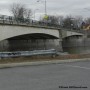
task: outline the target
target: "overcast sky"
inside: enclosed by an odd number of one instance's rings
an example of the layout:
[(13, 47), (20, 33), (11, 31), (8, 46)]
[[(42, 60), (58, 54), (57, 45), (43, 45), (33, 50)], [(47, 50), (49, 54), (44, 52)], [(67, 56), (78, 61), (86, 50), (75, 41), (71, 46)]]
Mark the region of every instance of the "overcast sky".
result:
[[(75, 15), (80, 15), (84, 17), (90, 17), (90, 0), (46, 0), (47, 4), (47, 14), (54, 15), (65, 15), (63, 16), (68, 15), (72, 15), (77, 16)], [(10, 6), (14, 3), (19, 3), (24, 4), (28, 7), (26, 8), (29, 8), (33, 10), (33, 14), (35, 10), (35, 14), (36, 18), (39, 17), (45, 13), (45, 0), (40, 0), (40, 2), (37, 2), (37, 0), (0, 0), (0, 14), (9, 15), (11, 15), (10, 8)]]

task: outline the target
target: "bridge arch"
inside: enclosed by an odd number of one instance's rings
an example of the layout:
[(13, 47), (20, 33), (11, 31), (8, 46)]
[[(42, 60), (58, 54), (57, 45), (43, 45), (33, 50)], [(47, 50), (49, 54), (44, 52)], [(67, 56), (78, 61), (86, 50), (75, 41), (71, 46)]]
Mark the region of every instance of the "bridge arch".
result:
[(56, 37), (48, 34), (40, 33), (32, 33), (28, 34), (20, 35), (8, 38), (7, 39), (9, 40), (14, 39), (18, 40), (17, 39), (21, 40), (20, 39), (22, 40), (27, 39), (27, 40), (30, 39), (59, 39)]
[(84, 36), (84, 34), (82, 33), (69, 30), (62, 30), (62, 35), (61, 33), (62, 39), (69, 37), (78, 36)]
[(8, 25), (0, 25), (0, 41), (10, 38), (11, 38), (24, 35), (35, 35), (39, 36), (39, 35), (43, 36), (44, 35), (50, 38), (59, 38), (59, 31), (57, 30), (48, 29), (44, 28), (39, 28), (27, 26), (23, 26), (11, 25), (12, 26)]
[(82, 35), (76, 34), (78, 35), (70, 35), (66, 37), (63, 38), (63, 40), (73, 38), (79, 38), (84, 36)]

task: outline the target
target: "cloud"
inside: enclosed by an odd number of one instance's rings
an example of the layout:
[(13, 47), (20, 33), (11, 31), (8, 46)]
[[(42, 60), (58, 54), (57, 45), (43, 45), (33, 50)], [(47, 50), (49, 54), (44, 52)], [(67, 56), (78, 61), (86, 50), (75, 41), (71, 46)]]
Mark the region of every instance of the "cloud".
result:
[[(90, 7), (90, 0), (85, 1), (87, 0), (46, 0), (47, 8), (47, 13), (50, 14), (56, 14), (54, 15), (59, 14), (57, 15), (61, 14), (59, 15), (65, 15), (63, 16), (71, 14), (74, 15), (82, 15), (84, 17), (89, 17), (90, 13), (90, 9), (89, 11)], [(44, 14), (45, 10), (45, 0), (40, 0), (40, 2), (37, 2), (37, 0), (0, 0), (0, 15), (1, 13), (4, 14), (4, 13), (9, 15), (11, 14), (10, 11), (10, 5), (13, 3), (19, 3), (24, 4), (28, 7), (26, 8), (31, 8), (33, 11), (33, 13), (35, 9), (39, 9), (40, 10), (36, 11), (37, 16), (42, 16), (40, 15)], [(88, 9), (85, 9), (86, 8)]]

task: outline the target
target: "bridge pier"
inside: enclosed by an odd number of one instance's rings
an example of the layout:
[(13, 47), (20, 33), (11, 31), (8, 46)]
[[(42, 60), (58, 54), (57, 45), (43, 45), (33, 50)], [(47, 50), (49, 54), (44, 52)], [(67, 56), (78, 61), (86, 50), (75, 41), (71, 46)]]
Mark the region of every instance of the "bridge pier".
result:
[(0, 42), (0, 51), (9, 51), (9, 44), (8, 40), (4, 40)]
[(59, 33), (59, 47), (60, 47), (59, 51), (62, 52), (63, 52), (62, 41), (63, 37), (62, 36), (62, 30), (60, 29), (58, 29)]

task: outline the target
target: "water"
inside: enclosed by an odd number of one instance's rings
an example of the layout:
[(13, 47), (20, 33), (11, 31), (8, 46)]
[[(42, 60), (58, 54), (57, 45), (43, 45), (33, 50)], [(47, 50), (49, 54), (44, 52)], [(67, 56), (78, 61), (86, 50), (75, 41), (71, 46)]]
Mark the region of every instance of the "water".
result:
[(71, 38), (64, 39), (62, 45), (63, 43), (63, 51), (67, 52), (71, 54), (83, 54), (81, 53), (85, 54), (90, 53), (90, 38), (76, 37), (69, 37)]
[(60, 48), (59, 44), (59, 40), (57, 39), (36, 39), (22, 40), (17, 40), (11, 39), (13, 40), (5, 40), (1, 42), (0, 43), (0, 49), (1, 53), (3, 51), (26, 51), (39, 50), (43, 50), (54, 49), (59, 50)]
[(84, 46), (80, 47), (64, 47), (63, 50), (65, 52), (67, 52), (71, 54), (90, 54), (90, 46), (87, 47), (87, 46), (82, 47)]

